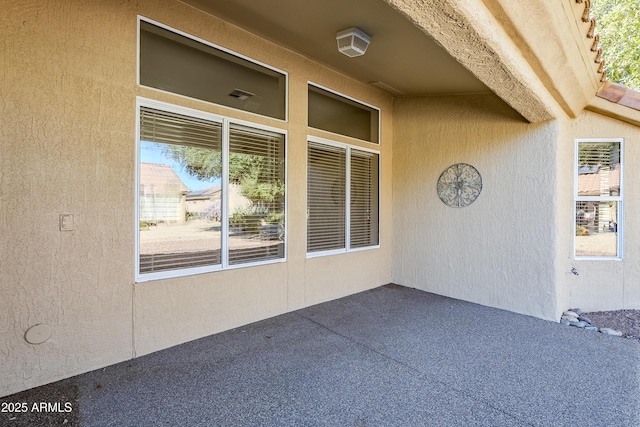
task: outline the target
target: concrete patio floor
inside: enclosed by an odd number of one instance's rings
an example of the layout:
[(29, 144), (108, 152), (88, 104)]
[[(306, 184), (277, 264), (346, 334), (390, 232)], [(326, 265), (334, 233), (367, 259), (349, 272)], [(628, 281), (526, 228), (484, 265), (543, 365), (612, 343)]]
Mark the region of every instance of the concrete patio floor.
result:
[[(640, 426), (640, 343), (596, 333), (394, 285), (386, 286), (272, 318), (1, 399), (0, 402), (41, 402), (60, 402), (61, 412), (0, 413), (0, 426), (44, 425), (119, 426), (582, 426)], [(71, 411), (64, 413), (65, 403), (70, 402)]]

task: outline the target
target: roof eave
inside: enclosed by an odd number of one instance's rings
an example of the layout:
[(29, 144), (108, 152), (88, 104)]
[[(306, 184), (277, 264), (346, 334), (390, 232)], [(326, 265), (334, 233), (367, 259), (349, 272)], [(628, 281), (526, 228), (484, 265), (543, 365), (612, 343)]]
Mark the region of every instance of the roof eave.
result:
[(588, 110), (629, 123), (640, 127), (640, 92), (607, 80), (597, 92), (597, 96), (593, 98), (586, 108)]

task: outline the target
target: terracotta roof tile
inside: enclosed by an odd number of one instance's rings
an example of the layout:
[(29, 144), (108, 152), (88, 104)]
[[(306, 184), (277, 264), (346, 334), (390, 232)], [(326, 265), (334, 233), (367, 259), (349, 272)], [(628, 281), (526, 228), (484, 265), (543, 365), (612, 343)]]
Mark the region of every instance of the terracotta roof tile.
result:
[(186, 193), (190, 190), (182, 181), (171, 167), (165, 164), (149, 163), (140, 162), (140, 185), (149, 188), (153, 185), (157, 194), (163, 194), (179, 192), (182, 193)]
[[(610, 192), (619, 191), (620, 185), (620, 170), (618, 165), (613, 171), (605, 171), (599, 170), (598, 173), (594, 173), (578, 174), (578, 194), (582, 196), (601, 196), (601, 184), (604, 180), (608, 179), (608, 188)], [(607, 179), (605, 174), (609, 174)]]
[(640, 92), (626, 87), (623, 85), (608, 81), (597, 91), (597, 96), (612, 102), (640, 111)]

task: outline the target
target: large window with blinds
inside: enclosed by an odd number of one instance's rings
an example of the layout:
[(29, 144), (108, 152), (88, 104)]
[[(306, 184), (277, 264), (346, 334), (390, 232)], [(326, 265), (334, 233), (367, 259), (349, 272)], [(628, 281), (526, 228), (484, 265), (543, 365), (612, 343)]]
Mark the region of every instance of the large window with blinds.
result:
[(311, 137), (308, 143), (307, 164), (307, 252), (309, 256), (323, 255), (379, 246), (379, 153), (373, 151)]
[(154, 101), (139, 99), (139, 125), (137, 185), (137, 280), (142, 281), (212, 271), (242, 265), (280, 261), (285, 259), (285, 133), (279, 130), (236, 121)]
[(622, 226), (623, 210), (622, 171), (623, 141), (619, 139), (608, 140), (596, 139), (581, 139), (576, 141), (575, 212), (575, 257), (583, 258), (622, 259)]

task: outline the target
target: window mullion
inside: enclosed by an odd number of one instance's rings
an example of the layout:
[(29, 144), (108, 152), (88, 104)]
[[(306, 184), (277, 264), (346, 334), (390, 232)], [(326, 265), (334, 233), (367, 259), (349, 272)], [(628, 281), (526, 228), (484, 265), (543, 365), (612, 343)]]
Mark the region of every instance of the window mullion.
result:
[[(618, 223), (618, 230), (624, 230), (624, 210), (622, 198), (618, 203), (618, 213), (617, 211), (618, 217), (617, 216)], [(617, 250), (618, 258), (623, 259), (623, 236), (621, 233), (618, 237), (617, 242), (618, 245)]]
[(222, 190), (221, 201), (221, 263), (223, 269), (229, 267), (229, 243), (228, 239), (229, 235), (229, 143), (230, 127), (228, 119), (224, 119), (222, 125), (222, 167), (221, 188)]
[(346, 155), (345, 162), (345, 244), (346, 250), (350, 250), (351, 248), (350, 236), (351, 232), (351, 164), (351, 147), (347, 146), (345, 154)]
[[(285, 222), (285, 134), (277, 130), (238, 124), (236, 120), (208, 115), (151, 100), (138, 101), (136, 197), (136, 280), (152, 280), (231, 268), (242, 263), (264, 263), (284, 259), (285, 250), (283, 229)], [(196, 177), (195, 190), (188, 188), (174, 162)], [(206, 226), (206, 221), (219, 221), (221, 226)], [(175, 223), (186, 224), (184, 228), (167, 227)], [(234, 208), (241, 205), (237, 217)], [(219, 185), (211, 185), (214, 178)], [(143, 150), (147, 157), (143, 162)]]

